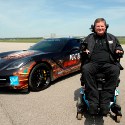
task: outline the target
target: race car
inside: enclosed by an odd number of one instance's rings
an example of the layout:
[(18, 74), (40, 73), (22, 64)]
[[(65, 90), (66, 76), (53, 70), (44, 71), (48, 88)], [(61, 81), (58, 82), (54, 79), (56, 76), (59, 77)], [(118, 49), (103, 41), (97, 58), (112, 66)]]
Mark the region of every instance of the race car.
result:
[(33, 91), (40, 91), (47, 88), (51, 83), (53, 81), (58, 78), (77, 71), (80, 70), (80, 50), (79, 50), (81, 39), (79, 38), (48, 38), (50, 39), (45, 39), (35, 44), (28, 49), (26, 50), (14, 51), (4, 52), (0, 53), (0, 87), (8, 87), (12, 89), (22, 90)]

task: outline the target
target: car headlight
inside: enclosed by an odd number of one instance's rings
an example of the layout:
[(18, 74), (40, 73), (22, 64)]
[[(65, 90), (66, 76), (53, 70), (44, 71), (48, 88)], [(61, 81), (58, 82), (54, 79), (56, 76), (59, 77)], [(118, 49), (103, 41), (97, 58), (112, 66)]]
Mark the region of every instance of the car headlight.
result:
[(4, 69), (8, 70), (17, 69), (26, 64), (28, 61), (23, 61), (25, 60), (22, 61), (18, 61), (10, 63), (12, 64), (6, 65), (8, 66)]

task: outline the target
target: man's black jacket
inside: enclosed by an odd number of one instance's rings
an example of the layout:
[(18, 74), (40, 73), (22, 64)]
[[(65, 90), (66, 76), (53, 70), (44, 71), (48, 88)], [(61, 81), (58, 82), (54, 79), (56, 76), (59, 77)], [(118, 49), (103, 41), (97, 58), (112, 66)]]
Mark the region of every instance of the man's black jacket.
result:
[[(80, 50), (82, 64), (85, 64), (89, 62), (94, 48), (96, 40), (98, 36), (94, 33), (93, 33), (89, 35), (85, 38), (85, 40), (81, 43)], [(120, 50), (124, 52), (123, 49), (120, 44), (117, 38), (113, 35), (109, 33), (106, 33), (105, 35), (105, 39), (107, 43), (109, 50), (110, 54), (110, 58), (113, 63), (119, 66), (122, 71), (123, 67), (122, 67), (118, 58), (122, 58), (118, 56), (115, 52), (116, 50)], [(87, 55), (83, 52), (86, 48), (87, 49), (91, 52), (89, 53), (91, 54)]]

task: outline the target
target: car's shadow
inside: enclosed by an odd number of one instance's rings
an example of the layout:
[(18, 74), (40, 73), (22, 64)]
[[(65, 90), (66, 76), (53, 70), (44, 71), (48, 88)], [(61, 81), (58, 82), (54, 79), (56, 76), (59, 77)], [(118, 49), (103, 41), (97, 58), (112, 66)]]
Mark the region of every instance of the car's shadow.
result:
[(53, 81), (52, 81), (50, 86), (55, 84), (59, 83), (59, 82), (64, 80), (75, 76), (76, 75), (80, 74), (80, 71), (79, 71), (72, 73), (61, 77)]
[(0, 94), (10, 94), (8, 95), (12, 94), (14, 95), (23, 94), (29, 94), (31, 92), (26, 90), (21, 90), (11, 89), (7, 87), (1, 87), (0, 90)]
[[(28, 94), (33, 91), (28, 90), (30, 91), (26, 92), (28, 91), (21, 91), (23, 90), (20, 91), (15, 89), (14, 91), (14, 89), (10, 89), (6, 87), (0, 87), (0, 94), (16, 94), (14, 95), (21, 94)], [(59, 78), (54, 81), (51, 82), (51, 83), (46, 89), (40, 90), (43, 91), (47, 89), (50, 89), (48, 88), (52, 86), (51, 85), (53, 85), (59, 83), (59, 82), (74, 76), (80, 73), (80, 71), (76, 71), (78, 72), (75, 72), (65, 76)]]

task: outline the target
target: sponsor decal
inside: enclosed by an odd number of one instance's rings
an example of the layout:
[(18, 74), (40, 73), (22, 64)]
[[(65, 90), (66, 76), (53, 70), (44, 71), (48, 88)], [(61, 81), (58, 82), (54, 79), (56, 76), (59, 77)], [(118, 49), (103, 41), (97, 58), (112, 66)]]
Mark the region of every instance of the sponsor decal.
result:
[(64, 67), (66, 67), (74, 65), (78, 63), (80, 58), (80, 53), (75, 53), (77, 54), (71, 54), (70, 57), (69, 61), (65, 61), (64, 63)]
[(119, 94), (119, 90), (117, 88), (115, 91), (115, 95), (118, 96)]
[(64, 67), (72, 66), (73, 65), (77, 64), (78, 61), (76, 60), (72, 60), (64, 62)]
[(10, 85), (14, 85), (15, 86), (19, 85), (19, 81), (18, 76), (12, 76), (8, 77), (10, 78)]
[(113, 44), (113, 40), (109, 41), (108, 40), (109, 44)]
[(80, 58), (80, 53), (75, 53), (77, 54), (71, 54), (70, 56), (70, 60), (79, 60)]

